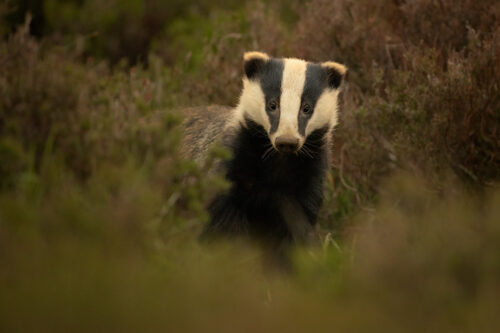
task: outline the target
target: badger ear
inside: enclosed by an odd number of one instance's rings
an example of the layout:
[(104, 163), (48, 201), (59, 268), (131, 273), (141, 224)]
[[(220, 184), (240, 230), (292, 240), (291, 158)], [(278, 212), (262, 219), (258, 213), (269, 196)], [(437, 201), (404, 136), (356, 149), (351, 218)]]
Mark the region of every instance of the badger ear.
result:
[(253, 52), (246, 52), (243, 57), (244, 63), (244, 71), (247, 78), (250, 79), (254, 78), (264, 67), (265, 63), (271, 58), (267, 54), (260, 52), (251, 51)]
[(325, 70), (327, 74), (328, 84), (330, 88), (332, 88), (337, 89), (342, 83), (343, 82), (347, 72), (347, 68), (343, 65), (335, 62), (329, 61), (327, 62), (323, 62), (321, 65)]

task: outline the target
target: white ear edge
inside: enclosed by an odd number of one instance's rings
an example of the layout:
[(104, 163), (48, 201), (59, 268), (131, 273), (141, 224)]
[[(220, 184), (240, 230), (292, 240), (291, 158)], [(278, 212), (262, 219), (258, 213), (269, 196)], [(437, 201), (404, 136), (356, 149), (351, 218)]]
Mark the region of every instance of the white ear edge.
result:
[(250, 60), (255, 59), (269, 60), (270, 58), (266, 53), (255, 51), (251, 51), (249, 52), (245, 52), (243, 58), (245, 62)]
[(339, 63), (331, 61), (326, 61), (328, 62), (323, 62), (321, 65), (324, 67), (333, 69), (337, 71), (343, 76), (347, 73), (347, 68), (343, 65)]

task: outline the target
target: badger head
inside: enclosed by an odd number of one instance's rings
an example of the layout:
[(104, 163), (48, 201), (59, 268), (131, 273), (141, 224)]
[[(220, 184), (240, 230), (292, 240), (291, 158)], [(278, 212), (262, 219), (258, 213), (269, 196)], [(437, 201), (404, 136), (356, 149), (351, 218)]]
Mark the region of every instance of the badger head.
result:
[(237, 110), (241, 123), (253, 122), (259, 125), (265, 130), (270, 141), (276, 150), (285, 154), (299, 152), (310, 135), (314, 133), (321, 133), (324, 137), (331, 132), (337, 123), (337, 97), (347, 69), (342, 65), (335, 62), (312, 63), (293, 58), (277, 59), (260, 52), (246, 52), (244, 56), (244, 75), (242, 92)]

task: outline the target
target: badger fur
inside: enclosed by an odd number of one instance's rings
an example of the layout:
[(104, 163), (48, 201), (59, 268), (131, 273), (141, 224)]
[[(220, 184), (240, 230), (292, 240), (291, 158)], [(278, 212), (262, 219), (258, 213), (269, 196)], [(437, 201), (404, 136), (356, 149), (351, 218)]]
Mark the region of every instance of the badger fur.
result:
[(277, 59), (260, 52), (246, 52), (244, 56), (244, 70), (243, 87), (238, 106), (234, 109), (218, 106), (186, 109), (184, 150), (187, 157), (202, 161), (207, 149), (213, 142), (220, 142), (232, 152), (232, 158), (222, 164), (225, 176), (230, 183), (230, 188), (216, 197), (209, 206), (210, 220), (203, 232), (204, 237), (219, 235), (245, 235), (277, 245), (305, 240), (315, 223), (322, 203), (324, 178), (329, 167), (329, 155), (332, 132), (337, 122), (337, 99), (346, 71), (344, 66), (335, 62), (313, 63), (293, 58)]

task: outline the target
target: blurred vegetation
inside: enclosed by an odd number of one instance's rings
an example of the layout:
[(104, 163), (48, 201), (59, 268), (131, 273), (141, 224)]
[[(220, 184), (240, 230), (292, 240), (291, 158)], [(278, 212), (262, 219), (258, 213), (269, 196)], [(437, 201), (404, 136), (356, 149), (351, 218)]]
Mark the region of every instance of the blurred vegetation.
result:
[[(498, 331), (500, 327), (500, 189), (500, 5), (494, 0), (393, 1), (309, 0), (263, 2), (122, 0), (8, 1), (0, 4), (0, 274), (0, 331), (153, 331), (353, 331)], [(335, 134), (333, 160), (316, 244), (295, 251), (293, 272), (286, 276), (269, 275), (261, 266), (260, 253), (247, 244), (220, 244), (212, 248), (198, 245), (197, 236), (207, 218), (204, 208), (211, 195), (226, 185), (219, 175), (207, 175), (205, 169), (225, 152), (214, 149), (206, 166), (181, 159), (178, 148), (182, 115), (172, 110), (185, 106), (217, 103), (235, 105), (241, 88), (241, 53), (253, 49), (279, 56), (296, 56), (315, 61), (336, 60), (349, 66), (349, 78), (343, 92), (340, 124)]]

